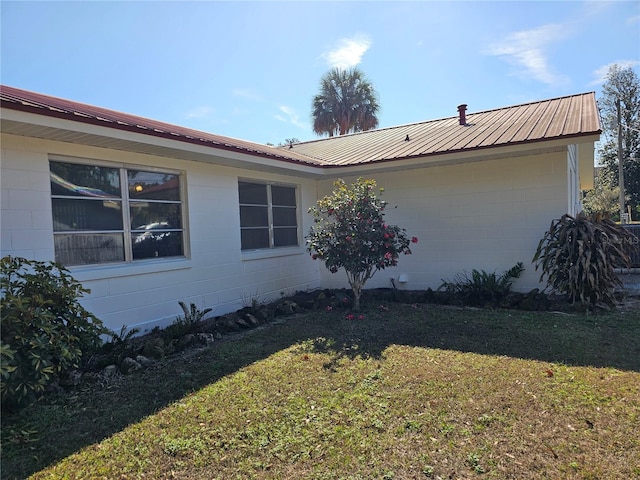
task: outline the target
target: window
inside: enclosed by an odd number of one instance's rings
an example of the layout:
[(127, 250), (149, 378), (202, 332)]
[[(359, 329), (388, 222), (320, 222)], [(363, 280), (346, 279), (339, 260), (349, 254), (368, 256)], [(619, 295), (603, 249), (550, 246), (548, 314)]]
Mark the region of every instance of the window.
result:
[(139, 169), (50, 161), (50, 169), (54, 238), (56, 261), (66, 265), (78, 265), (126, 262), (154, 258), (184, 256), (183, 206), (179, 174)]
[(239, 186), (240, 219), (241, 229), (241, 250), (272, 248), (298, 245), (298, 232), (296, 192), (296, 187), (240, 181)]

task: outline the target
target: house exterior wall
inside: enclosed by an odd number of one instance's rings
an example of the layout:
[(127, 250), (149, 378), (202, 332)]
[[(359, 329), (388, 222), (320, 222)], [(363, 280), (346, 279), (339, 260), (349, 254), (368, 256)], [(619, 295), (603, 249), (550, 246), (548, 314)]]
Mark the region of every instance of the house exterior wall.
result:
[[(253, 298), (267, 300), (298, 290), (308, 290), (320, 287), (319, 266), (311, 261), (304, 248), (304, 233), (309, 230), (311, 220), (306, 212), (316, 199), (316, 186), (314, 181), (289, 176), (254, 172), (234, 168), (132, 153), (8, 135), (2, 135), (1, 166), (1, 254), (46, 261), (55, 259), (49, 168), (49, 158), (73, 157), (182, 171), (185, 177), (187, 213), (185, 220), (189, 237), (185, 244), (188, 258), (147, 261), (107, 266), (69, 267), (72, 275), (92, 292), (80, 302), (112, 329), (118, 330), (124, 325), (145, 330), (171, 323), (181, 311), (177, 301), (193, 302), (200, 308), (213, 307), (213, 314), (218, 315), (238, 309)], [(298, 201), (301, 236), (300, 247), (243, 253), (240, 248), (240, 230), (238, 196), (238, 178), (280, 182), (298, 186)]]
[[(522, 276), (514, 285), (515, 290), (526, 291), (541, 286), (538, 281), (540, 275), (531, 263), (537, 245), (553, 219), (567, 212), (568, 199), (567, 190), (567, 151), (543, 155), (539, 155), (419, 169), (408, 171), (362, 176), (375, 179), (380, 187), (384, 187), (383, 199), (389, 202), (385, 214), (386, 222), (406, 228), (408, 236), (418, 236), (419, 242), (411, 247), (413, 252), (411, 256), (401, 256), (397, 267), (377, 272), (365, 288), (391, 287), (390, 277), (406, 274), (408, 280), (405, 284), (395, 283), (400, 288), (414, 290), (439, 287), (444, 279), (452, 279), (456, 274), (476, 269), (500, 273), (521, 261), (526, 269)], [(329, 288), (348, 288), (343, 270), (332, 275), (322, 266), (322, 286)], [(319, 187), (319, 195), (323, 196), (331, 193), (332, 181), (322, 180)], [(344, 180), (351, 183), (355, 176)]]

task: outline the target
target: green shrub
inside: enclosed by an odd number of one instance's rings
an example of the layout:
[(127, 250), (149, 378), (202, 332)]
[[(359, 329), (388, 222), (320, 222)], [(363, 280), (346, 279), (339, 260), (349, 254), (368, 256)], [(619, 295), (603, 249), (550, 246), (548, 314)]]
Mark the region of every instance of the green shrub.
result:
[(178, 338), (190, 333), (194, 333), (207, 314), (212, 311), (212, 308), (207, 308), (201, 310), (192, 302), (189, 307), (182, 301), (178, 302), (184, 313), (182, 316), (177, 316), (174, 322), (163, 330), (163, 337), (167, 340)]
[(89, 291), (76, 281), (63, 266), (52, 262), (31, 261), (21, 257), (2, 257), (0, 287), (2, 295), (0, 356), (2, 361), (0, 392), (3, 408), (16, 407), (33, 400), (43, 393), (47, 385), (63, 372), (78, 367), (84, 354), (94, 350), (101, 344), (100, 335), (107, 332), (100, 321), (79, 304), (78, 298)]
[(548, 286), (555, 292), (567, 295), (574, 304), (577, 300), (583, 304), (592, 306), (600, 302), (613, 306), (615, 302), (615, 288), (623, 286), (614, 269), (630, 267), (630, 256), (637, 240), (635, 236), (616, 223), (597, 214), (588, 216), (580, 212), (575, 218), (565, 213), (560, 219), (553, 220), (549, 229), (540, 241), (533, 259), (536, 269), (542, 269), (540, 281), (546, 277)]
[(456, 275), (452, 281), (443, 281), (439, 289), (451, 294), (459, 296), (461, 301), (465, 304), (482, 306), (489, 305), (496, 305), (509, 294), (514, 280), (520, 277), (524, 269), (523, 263), (518, 262), (515, 266), (499, 275), (494, 272), (490, 273), (473, 269), (470, 275), (466, 273)]

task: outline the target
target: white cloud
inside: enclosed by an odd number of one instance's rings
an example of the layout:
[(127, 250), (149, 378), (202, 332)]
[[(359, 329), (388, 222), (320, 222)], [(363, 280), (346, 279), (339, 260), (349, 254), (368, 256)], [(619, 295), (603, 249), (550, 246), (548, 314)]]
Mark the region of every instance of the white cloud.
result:
[(308, 126), (301, 121), (298, 114), (295, 111), (295, 110), (285, 105), (280, 105), (279, 109), (285, 116), (283, 117), (282, 115), (276, 114), (275, 117), (278, 120), (286, 123), (290, 123), (302, 129), (308, 128)]
[(366, 35), (357, 35), (351, 38), (344, 38), (339, 40), (336, 48), (322, 54), (322, 57), (326, 60), (330, 67), (343, 69), (355, 66), (360, 63), (364, 54), (370, 47), (372, 42)]
[(243, 98), (250, 100), (258, 101), (262, 101), (262, 97), (251, 89), (241, 88), (234, 88), (231, 93), (235, 96)]
[(640, 61), (634, 60), (619, 60), (600, 67), (593, 72), (594, 80), (588, 84), (592, 86), (601, 85), (606, 81), (606, 77), (608, 73), (611, 66), (615, 64), (619, 66), (624, 69), (640, 65)]
[(566, 81), (566, 76), (555, 74), (548, 61), (546, 47), (564, 38), (567, 34), (567, 26), (558, 24), (547, 24), (534, 29), (511, 33), (502, 41), (491, 46), (486, 53), (496, 56), (505, 57), (508, 62), (519, 68), (519, 73), (523, 73), (543, 83), (554, 84)]
[(186, 116), (188, 119), (197, 118), (203, 118), (208, 116), (212, 114), (214, 110), (213, 108), (206, 106), (199, 106), (193, 108), (187, 112)]

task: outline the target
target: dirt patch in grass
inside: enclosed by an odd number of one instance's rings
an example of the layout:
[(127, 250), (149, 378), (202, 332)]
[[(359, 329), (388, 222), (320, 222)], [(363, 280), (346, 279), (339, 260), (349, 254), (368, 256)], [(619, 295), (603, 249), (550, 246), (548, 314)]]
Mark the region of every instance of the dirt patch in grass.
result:
[(300, 315), (239, 335), (226, 336), (223, 342), (165, 360), (152, 369), (134, 373), (104, 386), (86, 386), (2, 419), (2, 478), (71, 478), (475, 478), (640, 478), (640, 391), (640, 315), (636, 310), (604, 315), (542, 313), (481, 310), (417, 304), (369, 304), (362, 320), (347, 320), (345, 311), (318, 312)]

